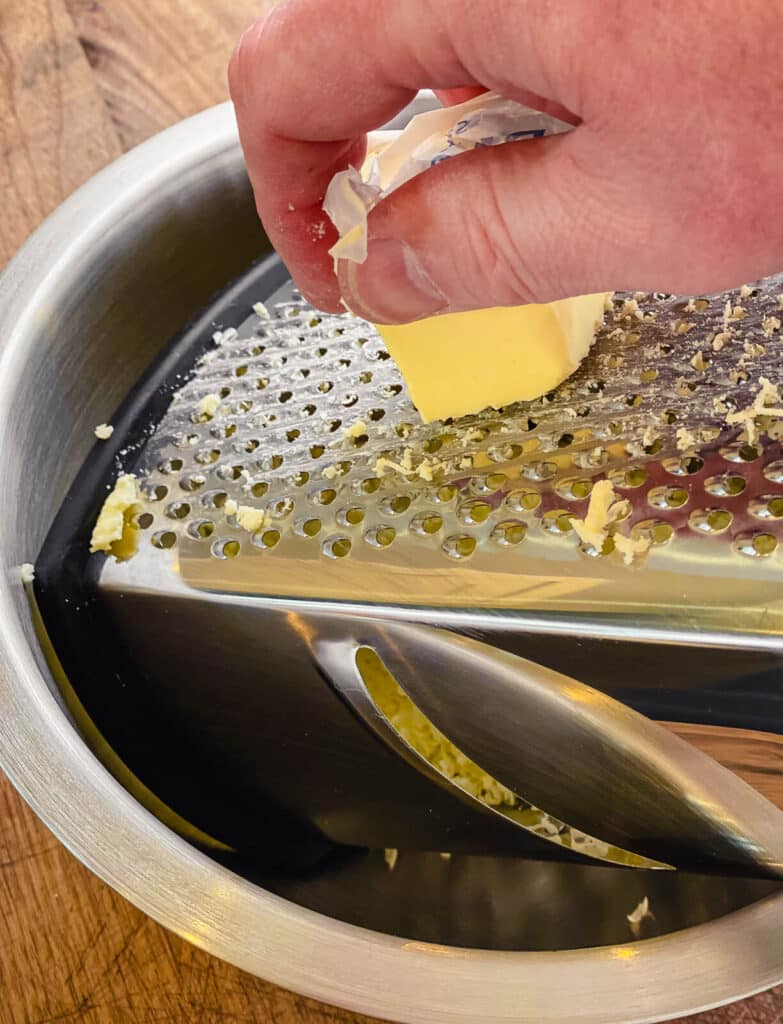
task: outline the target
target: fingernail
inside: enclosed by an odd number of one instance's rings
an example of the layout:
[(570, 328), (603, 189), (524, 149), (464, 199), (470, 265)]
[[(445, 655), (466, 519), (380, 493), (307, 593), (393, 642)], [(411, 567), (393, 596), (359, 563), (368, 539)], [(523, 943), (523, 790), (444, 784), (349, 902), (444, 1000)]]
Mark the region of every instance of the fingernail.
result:
[(432, 316), (446, 309), (447, 299), (422, 267), (416, 254), (410, 246), (395, 239), (374, 239), (369, 243), (367, 260), (362, 264), (341, 260), (337, 270), (343, 301), (355, 313), (375, 323), (404, 323)]

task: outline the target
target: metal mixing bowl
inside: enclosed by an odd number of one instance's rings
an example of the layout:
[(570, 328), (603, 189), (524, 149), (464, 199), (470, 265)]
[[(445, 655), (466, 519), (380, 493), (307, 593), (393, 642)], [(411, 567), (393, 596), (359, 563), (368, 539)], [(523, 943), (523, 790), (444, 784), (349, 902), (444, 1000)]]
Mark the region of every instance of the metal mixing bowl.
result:
[[(667, 1019), (764, 989), (783, 978), (783, 895), (773, 895), (717, 919), (650, 941), (589, 948), (528, 952), (465, 949), (417, 941), (351, 925), (274, 894), (213, 860), (163, 825), (125, 790), (91, 753), (65, 707), (33, 629), (28, 600), (19, 579), (18, 564), (34, 560), (58, 506), (93, 441), (92, 426), (109, 417), (153, 357), (208, 299), (268, 246), (257, 224), (229, 105), (202, 113), (144, 144), (99, 174), (58, 209), (27, 243), (0, 280), (0, 552), (0, 758), (3, 768), (43, 820), (88, 867), (158, 921), (220, 957), (299, 992), (376, 1016), (411, 1022), (576, 1022), (606, 1024)], [(568, 903), (567, 886), (551, 897)]]

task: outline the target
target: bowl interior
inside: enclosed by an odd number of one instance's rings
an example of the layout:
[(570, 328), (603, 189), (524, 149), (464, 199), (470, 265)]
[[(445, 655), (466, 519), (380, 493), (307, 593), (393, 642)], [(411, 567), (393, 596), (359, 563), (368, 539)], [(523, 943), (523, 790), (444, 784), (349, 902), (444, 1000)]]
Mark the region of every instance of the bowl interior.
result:
[[(167, 161), (149, 162), (142, 146), (121, 176), (111, 174), (91, 184), (89, 195), (76, 194), (45, 232), (45, 253), (33, 241), (12, 268), (0, 302), (0, 326), (7, 336), (0, 363), (0, 488), (0, 549), (9, 581), (21, 562), (34, 561), (56, 513), (92, 445), (94, 424), (108, 420), (154, 359), (190, 321), (270, 247), (258, 224), (238, 144), (223, 133), (213, 148), (202, 146), (197, 159), (170, 146)], [(250, 857), (210, 855), (234, 875), (328, 918), (406, 939), (493, 950), (568, 950), (630, 941), (626, 916), (646, 894), (651, 899), (659, 935), (713, 920), (766, 897), (776, 889), (770, 883), (669, 875), (652, 876), (612, 869), (478, 857), (443, 859), (437, 854), (401, 854), (395, 871), (388, 870), (382, 851), (338, 850), (316, 867), (293, 871), (260, 869)], [(97, 770), (35, 632), (24, 590), (10, 585), (2, 594), (5, 634), (0, 675), (39, 672), (63, 711), (52, 730), (94, 774)], [(44, 803), (47, 781), (19, 743), (4, 735), (5, 768), (35, 804)], [(772, 981), (775, 968), (770, 961), (720, 996)], [(71, 840), (76, 851), (116, 840), (114, 833), (97, 833)], [(126, 753), (129, 767), (144, 779), (145, 742), (141, 736), (135, 750)], [(16, 691), (5, 683), (0, 698), (10, 708)], [(384, 1008), (364, 1001), (363, 1008), (380, 1014)], [(276, 980), (293, 983), (279, 971)], [(37, 274), (43, 260), (47, 274)]]

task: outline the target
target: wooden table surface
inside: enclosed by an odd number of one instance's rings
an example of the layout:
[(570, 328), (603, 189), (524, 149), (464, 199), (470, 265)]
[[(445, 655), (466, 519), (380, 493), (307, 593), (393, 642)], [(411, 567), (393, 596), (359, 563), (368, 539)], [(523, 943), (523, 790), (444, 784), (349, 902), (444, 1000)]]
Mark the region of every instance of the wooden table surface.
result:
[[(125, 150), (181, 118), (226, 98), (225, 67), (235, 40), (268, 0), (0, 0), (0, 269), (40, 221), (76, 187)], [(42, 826), (4, 778), (0, 779), (0, 1024), (48, 1024), (83, 1021), (92, 1024), (261, 1024), (367, 1023), (366, 1019), (297, 997), (218, 961), (158, 926), (90, 874)], [(690, 1020), (695, 1024), (772, 1024), (783, 1020), (783, 989)]]

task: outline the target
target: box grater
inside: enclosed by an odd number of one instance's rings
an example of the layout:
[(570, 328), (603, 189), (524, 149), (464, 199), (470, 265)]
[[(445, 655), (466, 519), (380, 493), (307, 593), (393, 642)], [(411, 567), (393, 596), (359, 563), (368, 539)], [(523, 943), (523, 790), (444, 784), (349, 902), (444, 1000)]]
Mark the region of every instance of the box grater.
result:
[[(121, 751), (140, 730), (150, 736), (145, 781), (184, 816), (227, 845), (278, 861), (321, 856), (330, 843), (596, 860), (652, 865), (568, 824), (485, 777), (476, 792), (373, 730), (330, 682), (316, 651), (324, 632), (393, 622), (456, 632), (575, 678), (719, 751), (739, 734), (751, 759), (731, 766), (775, 799), (783, 717), (781, 706), (781, 524), (783, 520), (783, 461), (777, 428), (783, 277), (723, 295), (686, 298), (662, 295), (616, 295), (590, 355), (572, 379), (537, 402), (430, 425), (420, 424), (398, 372), (370, 323), (309, 308), (274, 257), (254, 268), (176, 341), (114, 418), (113, 438), (96, 446), (53, 529), (37, 568), (37, 595), (56, 648), (68, 670), (88, 680), (96, 721)], [(140, 499), (128, 523), (137, 550), (127, 561), (87, 556), (88, 538), (103, 497), (121, 470), (138, 474)], [(622, 504), (600, 550), (580, 542), (572, 521), (584, 518), (594, 483), (609, 478)], [(648, 543), (628, 565), (613, 538), (617, 533)], [(768, 759), (754, 775), (752, 759)]]

